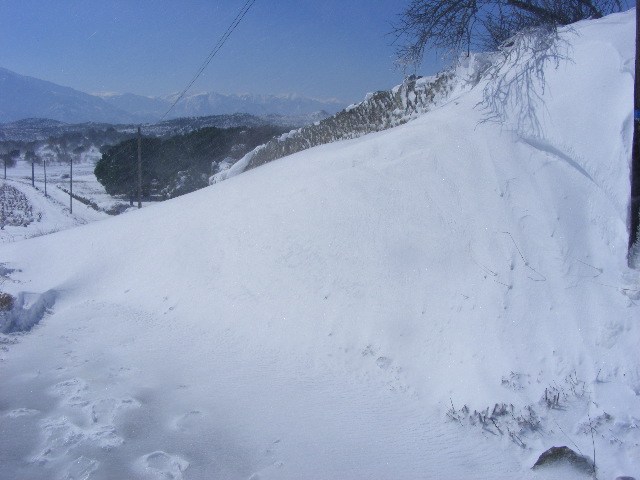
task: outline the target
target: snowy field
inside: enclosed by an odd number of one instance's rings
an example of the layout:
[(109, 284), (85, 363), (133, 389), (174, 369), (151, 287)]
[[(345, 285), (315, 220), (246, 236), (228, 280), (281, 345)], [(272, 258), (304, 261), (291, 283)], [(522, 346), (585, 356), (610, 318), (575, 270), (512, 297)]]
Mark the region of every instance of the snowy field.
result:
[(69, 224), (87, 224), (50, 235), (0, 244), (4, 290), (20, 298), (12, 318), (18, 331), (0, 336), (0, 478), (9, 480), (64, 479), (139, 479), (232, 480), (555, 479), (590, 478), (590, 474), (563, 465), (530, 470), (540, 454), (552, 446), (567, 446), (596, 462), (598, 479), (640, 478), (640, 275), (626, 267), (627, 217), (631, 139), (635, 11), (579, 24), (563, 34), (568, 60), (546, 65), (544, 91), (540, 84), (523, 117), (522, 102), (507, 103), (501, 123), (488, 122), (478, 105), (486, 82), (459, 91), (447, 104), (403, 126), (353, 140), (322, 146), (281, 159), (200, 191), (138, 211), (94, 222), (88, 217), (70, 217)]
[[(68, 164), (52, 163), (34, 165), (32, 182), (32, 164), (19, 159), (15, 166), (7, 168), (7, 178), (4, 180), (4, 171), (0, 169), (0, 187), (5, 184), (9, 187), (4, 195), (18, 191), (21, 199), (17, 203), (15, 212), (5, 212), (8, 218), (11, 214), (26, 221), (8, 221), (4, 228), (0, 230), (0, 243), (14, 242), (55, 232), (109, 217), (108, 213), (123, 212), (130, 208), (128, 201), (114, 198), (107, 194), (94, 175), (95, 162), (90, 160), (73, 164), (73, 203), (71, 212), (70, 197), (70, 168)], [(45, 186), (45, 167), (46, 169), (46, 189)]]
[[(8, 223), (0, 232), (0, 239), (3, 243), (16, 241), (43, 235), (70, 228), (92, 221), (107, 218), (107, 214), (73, 199), (73, 214), (70, 210), (69, 181), (70, 165), (51, 164), (47, 166), (46, 196), (45, 197), (44, 165), (34, 165), (34, 179), (32, 183), (32, 170), (30, 162), (18, 161), (15, 167), (7, 168), (7, 179), (0, 179), (0, 184), (9, 186), (21, 193), (32, 211), (32, 220), (21, 225)], [(74, 174), (73, 190), (74, 194), (88, 198), (95, 198), (104, 201), (109, 197), (93, 175), (94, 163), (89, 163), (74, 164)]]

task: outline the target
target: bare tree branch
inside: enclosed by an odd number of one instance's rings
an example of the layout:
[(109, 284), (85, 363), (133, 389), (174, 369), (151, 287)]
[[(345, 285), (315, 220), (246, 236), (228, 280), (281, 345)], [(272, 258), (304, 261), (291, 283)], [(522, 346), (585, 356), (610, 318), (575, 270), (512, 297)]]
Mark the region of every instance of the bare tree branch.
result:
[(618, 0), (413, 0), (399, 17), (399, 21), (392, 28), (399, 46), (396, 53), (399, 64), (406, 66), (412, 64), (419, 64), (427, 48), (439, 50), (454, 57), (471, 48), (484, 49), (494, 49), (521, 30), (545, 25), (553, 28), (589, 18), (598, 18), (622, 9), (622, 2)]

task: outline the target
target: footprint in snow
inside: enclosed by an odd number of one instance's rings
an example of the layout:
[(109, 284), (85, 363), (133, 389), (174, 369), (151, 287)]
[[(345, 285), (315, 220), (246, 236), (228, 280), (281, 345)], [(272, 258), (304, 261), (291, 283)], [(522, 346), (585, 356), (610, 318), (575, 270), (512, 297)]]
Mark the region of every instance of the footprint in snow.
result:
[(162, 451), (158, 451), (142, 456), (137, 462), (139, 467), (147, 473), (153, 474), (155, 478), (165, 480), (183, 480), (185, 471), (189, 466), (189, 462), (176, 455), (172, 455)]
[[(78, 378), (72, 378), (56, 384), (50, 388), (49, 392), (61, 398), (63, 405), (71, 408), (68, 416), (51, 416), (43, 419), (40, 425), (44, 440), (43, 445), (33, 461), (40, 464), (60, 458), (72, 456), (76, 447), (93, 446), (108, 450), (121, 446), (125, 440), (117, 434), (115, 423), (122, 410), (140, 407), (140, 403), (131, 397), (115, 398), (97, 398), (85, 380)], [(89, 465), (85, 459), (80, 463)]]
[(19, 408), (17, 409), (12, 410), (5, 414), (6, 417), (11, 418), (16, 418), (28, 416), (34, 416), (41, 412), (38, 410), (26, 408)]
[(63, 398), (64, 403), (73, 406), (85, 406), (88, 402), (86, 399), (87, 390), (88, 388), (87, 384), (84, 380), (77, 378), (73, 378), (59, 383), (50, 388), (50, 392), (55, 395)]
[(86, 431), (86, 443), (98, 446), (103, 449), (108, 450), (121, 446), (124, 442), (123, 438), (117, 435), (115, 427), (111, 425), (100, 425)]
[(45, 437), (44, 445), (39, 453), (34, 456), (32, 461), (37, 464), (44, 464), (62, 457), (69, 454), (70, 450), (77, 446), (87, 438), (85, 431), (71, 422), (65, 417), (44, 419), (41, 423), (41, 427)]
[(378, 367), (384, 370), (388, 369), (391, 365), (393, 361), (387, 357), (381, 356), (376, 359), (376, 363)]
[(114, 423), (119, 413), (125, 409), (136, 408), (140, 407), (140, 403), (136, 400), (129, 397), (123, 398), (109, 398), (99, 399), (91, 402), (87, 405), (87, 409), (90, 415), (92, 423), (95, 424), (110, 425)]

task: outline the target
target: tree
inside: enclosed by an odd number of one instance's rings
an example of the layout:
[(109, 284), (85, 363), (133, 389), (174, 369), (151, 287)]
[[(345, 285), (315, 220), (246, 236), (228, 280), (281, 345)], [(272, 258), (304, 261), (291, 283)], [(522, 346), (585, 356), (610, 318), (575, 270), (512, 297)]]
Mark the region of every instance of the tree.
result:
[(7, 173), (6, 171), (8, 167), (14, 167), (20, 155), (20, 150), (16, 149), (12, 149), (7, 153), (0, 154), (0, 158), (3, 160), (4, 170), (4, 179), (8, 178), (7, 177)]
[(7, 177), (7, 168), (14, 165), (11, 164), (11, 158), (10, 158), (8, 153), (2, 153), (4, 154), (0, 154), (0, 158), (3, 160), (4, 172), (4, 177), (5, 181)]
[(25, 151), (24, 159), (28, 162), (33, 163), (37, 163), (39, 164), (42, 160), (40, 156), (32, 149), (28, 149), (30, 150)]
[[(109, 195), (133, 195), (137, 188), (137, 139), (131, 139), (109, 148), (104, 152), (101, 158), (97, 163), (94, 172), (98, 181), (102, 184)], [(157, 175), (152, 162), (144, 161), (142, 172), (142, 197), (147, 197), (152, 193), (157, 193), (152, 191), (153, 181)], [(162, 143), (160, 139), (148, 138), (142, 138), (142, 150), (146, 158), (154, 158), (159, 154)]]
[[(238, 127), (226, 128), (208, 127), (185, 134), (163, 139), (143, 137), (141, 141), (142, 159), (142, 189), (143, 197), (158, 196), (169, 198), (184, 194), (207, 186), (212, 164), (229, 157), (239, 159), (255, 147), (289, 130), (285, 128), (265, 126), (263, 127)], [(96, 177), (110, 195), (129, 195), (137, 190), (137, 140), (133, 139), (105, 149), (94, 170)]]
[(599, 18), (610, 13), (622, 10), (622, 0), (413, 0), (404, 12), (399, 15), (399, 20), (392, 29), (400, 46), (397, 51), (398, 62), (403, 65), (416, 65), (421, 62), (425, 49), (429, 47), (443, 51), (454, 58), (469, 49), (494, 50), (520, 30), (545, 26), (557, 27), (588, 18)]
[[(537, 119), (530, 116), (533, 111), (526, 102), (537, 95), (530, 88), (532, 79), (544, 82), (544, 76), (540, 77), (541, 67), (548, 58), (558, 59), (557, 51), (553, 52), (557, 27), (567, 25), (584, 19), (597, 18), (622, 10), (625, 3), (621, 0), (412, 0), (392, 29), (397, 41), (397, 63), (405, 67), (419, 64), (427, 47), (442, 50), (454, 59), (472, 48), (480, 50), (501, 50), (522, 55), (524, 49), (510, 45), (523, 39), (519, 32), (537, 33), (533, 46), (528, 48), (529, 62), (518, 75), (511, 75), (511, 79), (503, 77), (484, 92), (485, 107), (493, 114), (500, 113), (500, 105), (511, 97), (511, 102), (520, 102), (520, 98), (511, 94), (517, 90), (525, 96), (524, 112), (529, 112), (523, 118), (536, 126)], [(640, 60), (637, 55), (640, 44), (640, 0), (636, 0), (636, 65), (634, 111), (634, 134), (630, 181), (628, 263), (630, 267), (640, 268)], [(519, 79), (516, 85), (513, 79)]]

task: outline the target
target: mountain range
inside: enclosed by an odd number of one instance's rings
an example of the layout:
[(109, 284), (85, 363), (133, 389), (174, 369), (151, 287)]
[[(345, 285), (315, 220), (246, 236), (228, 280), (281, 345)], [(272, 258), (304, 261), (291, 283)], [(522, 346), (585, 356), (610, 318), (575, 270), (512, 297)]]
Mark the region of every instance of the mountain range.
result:
[[(90, 94), (0, 68), (0, 123), (11, 122), (28, 118), (44, 118), (69, 123), (98, 122), (107, 123), (123, 123), (158, 122), (176, 100), (178, 94), (150, 97), (135, 94), (106, 92)], [(243, 94), (225, 95), (214, 92), (205, 92), (185, 96), (175, 106), (167, 118), (192, 117), (240, 113), (256, 115), (303, 115), (322, 110), (333, 114), (347, 106), (338, 100), (320, 100), (294, 94), (280, 95), (265, 95)]]
[[(347, 105), (335, 99), (327, 100), (319, 100), (295, 94), (272, 95), (244, 94), (225, 95), (214, 92), (203, 92), (185, 96), (180, 100), (172, 110), (168, 118), (193, 117), (240, 113), (260, 116), (265, 115), (305, 115), (323, 110), (331, 114), (344, 109)], [(149, 97), (125, 93), (97, 93), (93, 95), (102, 99), (112, 107), (119, 110), (125, 110), (132, 114), (150, 121), (156, 121), (163, 116), (175, 101), (179, 94), (173, 94), (155, 97)]]

